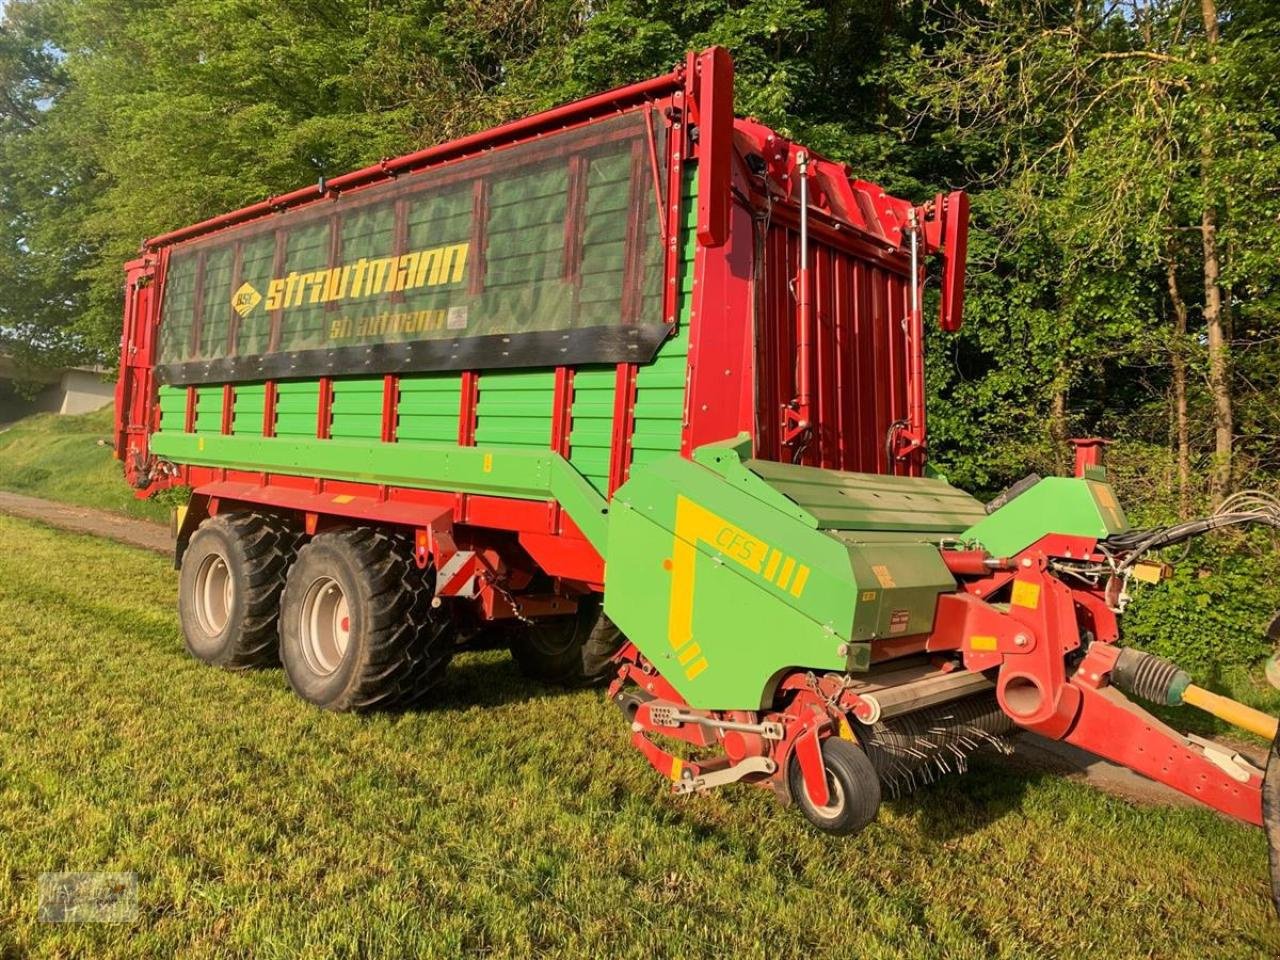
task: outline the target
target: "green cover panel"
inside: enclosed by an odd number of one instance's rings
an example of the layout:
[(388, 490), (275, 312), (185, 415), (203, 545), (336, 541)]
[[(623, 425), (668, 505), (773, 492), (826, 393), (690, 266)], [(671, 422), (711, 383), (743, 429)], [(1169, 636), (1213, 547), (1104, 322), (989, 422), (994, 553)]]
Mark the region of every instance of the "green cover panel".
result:
[(208, 386), (197, 388), (195, 431), (199, 433), (221, 433), (223, 409), (223, 386)]
[(459, 418), (461, 398), (461, 375), (454, 373), (408, 375), (400, 378), (397, 431), (397, 440), (404, 442), (413, 441), (440, 443), (456, 443), (459, 431)]
[[(609, 474), (616, 381), (616, 367), (592, 367), (579, 368), (575, 373), (573, 383), (572, 423), (570, 437), (569, 461), (601, 495), (607, 495)], [(670, 344), (664, 344), (662, 351), (666, 350)]]
[(480, 376), (476, 428), (476, 444), (531, 448), (550, 450), (555, 377), (554, 370), (534, 371), (487, 371)]
[(265, 384), (236, 384), (233, 393), (233, 412), (232, 433), (238, 436), (262, 436), (265, 401)]
[(275, 436), (280, 437), (315, 437), (317, 432), (319, 391), (319, 383), (315, 381), (284, 381), (277, 385)]
[(384, 377), (348, 378), (335, 380), (332, 385), (333, 393), (331, 415), (330, 436), (335, 439), (381, 439), (384, 385)]
[(1095, 480), (1047, 476), (989, 515), (970, 526), (961, 536), (964, 541), (979, 544), (994, 556), (1012, 556), (1029, 547), (1044, 536), (1052, 533), (1101, 539), (1129, 529), (1127, 519), (1110, 485)]
[(185, 424), (186, 396), (186, 388), (163, 385), (158, 388), (158, 404), (160, 412), (160, 420), (159, 431), (181, 432)]
[(667, 454), (680, 451), (684, 409), (694, 266), (697, 244), (696, 176), (692, 171), (685, 176), (682, 202), (683, 218), (683, 241), (679, 266), (680, 275), (678, 315), (679, 319), (676, 335), (665, 342), (654, 360), (637, 370), (635, 424), (632, 442), (632, 470)]

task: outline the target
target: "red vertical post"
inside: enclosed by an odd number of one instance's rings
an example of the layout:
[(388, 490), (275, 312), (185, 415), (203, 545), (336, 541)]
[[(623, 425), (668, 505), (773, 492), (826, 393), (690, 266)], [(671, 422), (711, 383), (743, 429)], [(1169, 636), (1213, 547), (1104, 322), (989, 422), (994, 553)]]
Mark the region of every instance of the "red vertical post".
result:
[(275, 381), (267, 381), (264, 388), (264, 404), (262, 434), (264, 438), (271, 438), (275, 436), (277, 397), (277, 385)]
[(226, 435), (231, 435), (233, 431), (235, 395), (235, 390), (232, 384), (223, 385), (221, 428), (221, 434)]
[(382, 405), (381, 441), (385, 443), (396, 442), (396, 432), (398, 420), (399, 380), (397, 375), (384, 375)]
[(716, 46), (700, 54), (697, 61), (698, 80), (697, 99), (700, 133), (699, 137), (697, 237), (703, 246), (719, 246), (728, 239), (729, 222), (731, 162), (733, 151), (733, 64), (727, 49)]
[(474, 446), (477, 417), (479, 373), (475, 371), (462, 371), (461, 378), (460, 403), (458, 433), (458, 442), (460, 446)]
[(636, 365), (627, 363), (618, 364), (616, 372), (609, 483), (610, 497), (628, 478), (633, 448), (634, 416), (636, 393)]
[(319, 393), (317, 407), (317, 431), (316, 435), (318, 439), (329, 439), (331, 434), (332, 416), (333, 386), (332, 377), (320, 377), (319, 382)]
[(562, 366), (556, 368), (553, 401), (553, 416), (551, 440), (551, 449), (567, 459), (570, 452), (570, 439), (572, 424), (573, 380), (574, 368)]
[(186, 389), (186, 403), (184, 425), (184, 432), (192, 434), (195, 430), (198, 394), (195, 386), (188, 386)]
[(1104, 467), (1106, 447), (1110, 445), (1112, 441), (1101, 438), (1091, 437), (1069, 439), (1074, 451), (1074, 476), (1078, 478), (1085, 478), (1091, 469)]

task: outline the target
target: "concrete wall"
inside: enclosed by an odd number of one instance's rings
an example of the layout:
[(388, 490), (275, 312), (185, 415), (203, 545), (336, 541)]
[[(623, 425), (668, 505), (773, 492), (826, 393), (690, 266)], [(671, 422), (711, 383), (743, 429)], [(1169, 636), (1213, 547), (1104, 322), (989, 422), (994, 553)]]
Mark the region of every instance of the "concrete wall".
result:
[(29, 390), (19, 392), (14, 380), (4, 376), (5, 371), (0, 368), (0, 424), (9, 423), (37, 413), (81, 414), (95, 411), (113, 403), (115, 383), (104, 379), (102, 373), (91, 370), (75, 369), (61, 371), (52, 382), (42, 385), (32, 397)]
[(93, 412), (112, 403), (114, 399), (115, 382), (104, 380), (101, 374), (90, 371), (74, 369), (63, 372), (60, 385), (61, 401), (58, 411), (61, 414), (76, 414)]

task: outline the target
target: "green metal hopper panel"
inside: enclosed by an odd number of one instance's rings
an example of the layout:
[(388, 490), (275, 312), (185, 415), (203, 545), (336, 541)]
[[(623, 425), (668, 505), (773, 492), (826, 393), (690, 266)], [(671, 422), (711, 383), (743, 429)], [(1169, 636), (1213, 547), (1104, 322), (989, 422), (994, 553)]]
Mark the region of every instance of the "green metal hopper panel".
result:
[(694, 460), (720, 474), (726, 481), (814, 529), (891, 534), (902, 540), (902, 534), (959, 534), (986, 516), (984, 507), (977, 499), (939, 479), (889, 476), (856, 473), (744, 458), (749, 449), (749, 439), (744, 435), (733, 441), (708, 445), (695, 451)]

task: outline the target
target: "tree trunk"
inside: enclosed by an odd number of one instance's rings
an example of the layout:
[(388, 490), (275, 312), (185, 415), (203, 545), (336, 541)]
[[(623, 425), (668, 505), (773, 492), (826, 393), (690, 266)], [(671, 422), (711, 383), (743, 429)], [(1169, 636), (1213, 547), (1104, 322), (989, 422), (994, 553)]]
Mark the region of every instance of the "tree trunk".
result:
[(1176, 264), (1172, 254), (1167, 261), (1166, 280), (1175, 318), (1175, 342), (1171, 357), (1172, 363), (1177, 474), (1179, 497), (1179, 519), (1188, 519), (1190, 515), (1190, 493), (1191, 473), (1187, 391), (1187, 361), (1184, 353), (1187, 329), (1187, 308), (1178, 288)]
[(1053, 443), (1053, 453), (1056, 475), (1069, 475), (1069, 466), (1066, 454), (1068, 437), (1067, 410), (1067, 396), (1065, 388), (1059, 386), (1054, 389), (1051, 409), (1050, 432)]
[[(1229, 367), (1229, 345), (1224, 334), (1224, 315), (1220, 282), (1220, 266), (1217, 233), (1216, 185), (1213, 180), (1214, 145), (1212, 127), (1206, 122), (1202, 128), (1201, 157), (1201, 176), (1203, 195), (1202, 219), (1204, 307), (1209, 365), (1209, 385), (1214, 407), (1215, 457), (1211, 478), (1211, 492), (1216, 501), (1225, 496), (1231, 484), (1234, 427)], [(1216, 0), (1202, 0), (1202, 10), (1211, 69), (1217, 61), (1218, 26)], [(1213, 104), (1212, 84), (1206, 94), (1206, 104)]]

